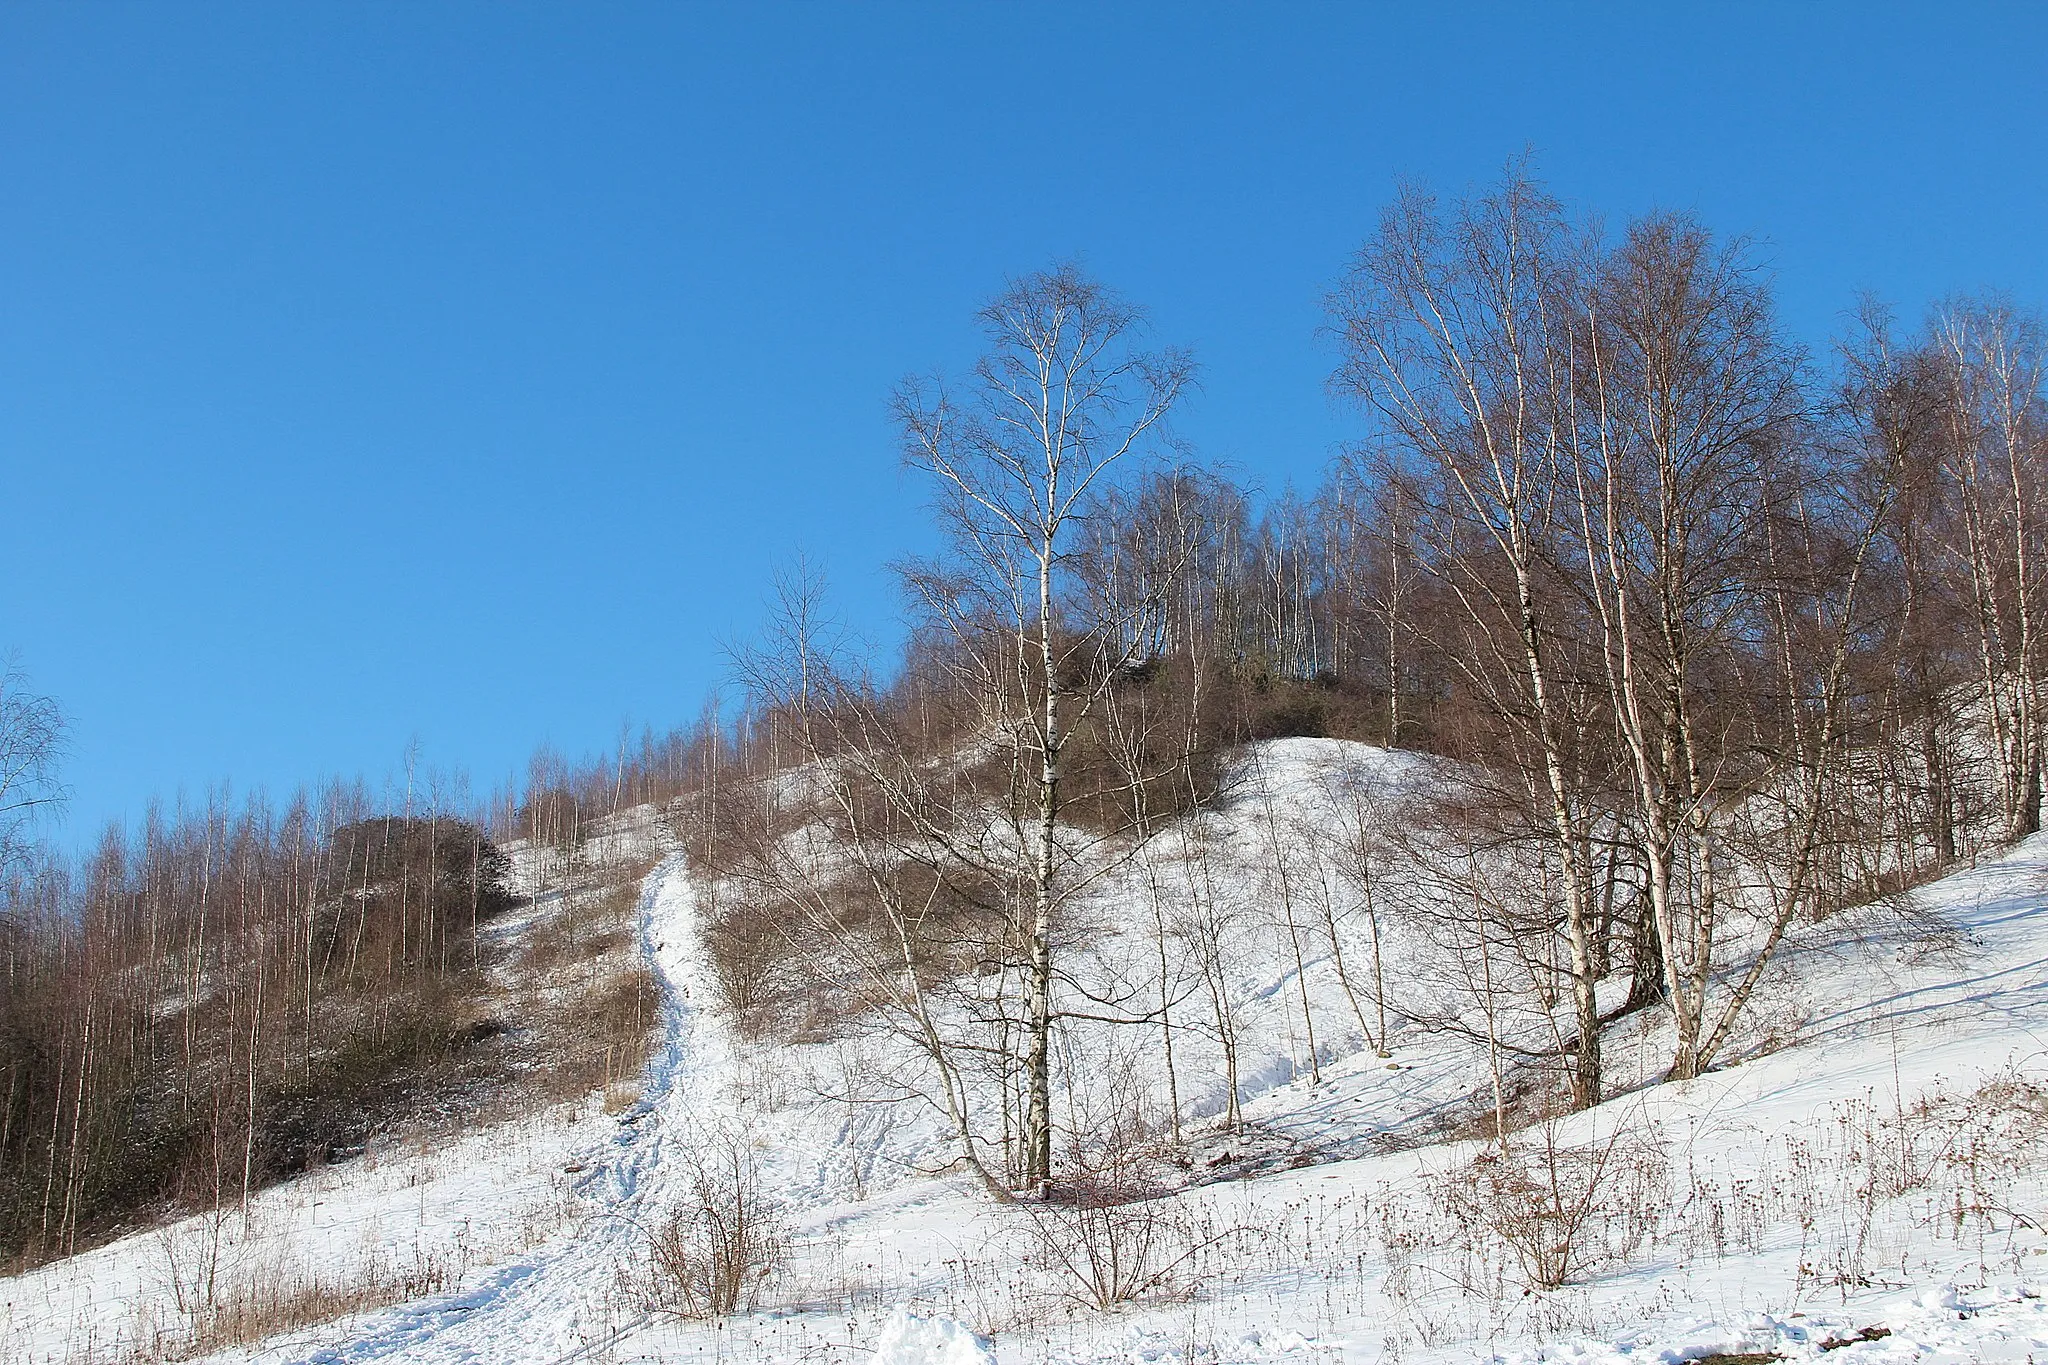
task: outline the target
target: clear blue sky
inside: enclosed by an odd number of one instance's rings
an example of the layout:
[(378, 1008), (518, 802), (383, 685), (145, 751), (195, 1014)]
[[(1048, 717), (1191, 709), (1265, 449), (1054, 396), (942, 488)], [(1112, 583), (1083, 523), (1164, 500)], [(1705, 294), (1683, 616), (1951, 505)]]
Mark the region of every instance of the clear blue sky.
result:
[(1070, 254), (1150, 308), (1161, 336), (1197, 349), (1206, 379), (1180, 434), (1269, 487), (1311, 484), (1356, 420), (1324, 399), (1318, 300), (1402, 175), (1462, 191), (1527, 146), (1562, 197), (1612, 217), (1676, 206), (1763, 241), (1792, 331), (1822, 345), (1857, 289), (1878, 289), (1912, 315), (1944, 292), (2001, 284), (2032, 304), (2048, 301), (2048, 5), (1167, 5), (7, 4), (0, 12), (0, 638), (72, 715), (70, 844), (162, 795), (224, 779), (278, 791), (325, 773), (386, 775), (415, 736), (429, 761), (491, 785), (544, 739), (575, 752), (606, 745), (624, 718), (666, 725), (691, 715), (724, 671), (718, 641), (751, 629), (770, 572), (801, 548), (825, 567), (854, 622), (884, 640), (898, 628), (885, 563), (924, 542), (919, 489), (899, 473), (884, 401), (898, 377), (969, 357), (971, 311), (1004, 277)]

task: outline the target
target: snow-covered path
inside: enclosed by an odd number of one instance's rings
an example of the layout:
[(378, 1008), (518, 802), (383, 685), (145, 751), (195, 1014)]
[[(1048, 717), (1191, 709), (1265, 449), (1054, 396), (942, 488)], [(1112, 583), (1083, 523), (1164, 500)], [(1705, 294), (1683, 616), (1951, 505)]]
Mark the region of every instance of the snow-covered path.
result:
[(703, 990), (703, 964), (698, 961), (694, 894), (680, 853), (664, 859), (642, 883), (637, 916), (643, 951), (663, 988), (662, 1042), (649, 1066), (641, 1098), (620, 1116), (611, 1138), (573, 1163), (584, 1167), (575, 1190), (589, 1208), (567, 1232), (453, 1293), (385, 1310), (360, 1320), (346, 1342), (309, 1349), (278, 1348), (253, 1357), (280, 1365), (362, 1365), (384, 1360), (439, 1365), (497, 1365), (501, 1362), (566, 1362), (583, 1359), (645, 1319), (620, 1312), (617, 1270), (640, 1259), (641, 1227), (662, 1201), (675, 1167), (667, 1158), (673, 1145), (685, 1139), (694, 1097), (717, 1083), (731, 1053), (716, 1021), (692, 1006)]

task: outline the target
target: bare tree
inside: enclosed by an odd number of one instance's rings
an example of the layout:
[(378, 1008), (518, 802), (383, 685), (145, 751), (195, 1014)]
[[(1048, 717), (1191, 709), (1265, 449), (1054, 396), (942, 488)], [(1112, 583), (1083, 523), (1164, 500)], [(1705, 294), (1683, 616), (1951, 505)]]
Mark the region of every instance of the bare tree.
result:
[(789, 781), (770, 772), (750, 819), (728, 820), (720, 864), (756, 904), (735, 908), (762, 916), (773, 926), (768, 952), (780, 948), (833, 990), (851, 992), (929, 1067), (922, 1084), (909, 1088), (937, 1105), (953, 1131), (961, 1162), (992, 1191), (1000, 1190), (983, 1157), (972, 1089), (962, 1062), (991, 1050), (978, 1035), (979, 1014), (991, 1004), (967, 991), (945, 1012), (934, 997), (953, 967), (999, 958), (1006, 945), (970, 928), (989, 866), (1002, 858), (988, 851), (986, 822), (957, 820), (948, 754), (928, 763), (906, 739), (883, 699), (846, 659), (816, 575), (801, 567), (780, 577), (766, 644), (735, 652), (735, 663), (755, 700), (780, 718), (805, 762)]
[(1587, 581), (1597, 613), (1617, 725), (1627, 748), (1648, 873), (1648, 895), (1678, 1037), (1673, 1075), (1695, 1075), (1715, 929), (1728, 909), (1719, 866), (1718, 821), (1742, 787), (1719, 759), (1736, 748), (1727, 716), (1712, 714), (1705, 684), (1758, 611), (1768, 518), (1783, 488), (1789, 425), (1798, 415), (1797, 361), (1774, 337), (1767, 290), (1737, 247), (1718, 246), (1697, 224), (1669, 216), (1635, 223), (1578, 303), (1587, 324), (1575, 354), (1583, 425), (1571, 449)]
[[(1405, 817), (1383, 777), (1356, 765), (1331, 768), (1323, 775), (1328, 812), (1295, 820), (1296, 841), (1315, 853), (1316, 896), (1339, 985), (1351, 1005), (1365, 1043), (1381, 1058), (1390, 1056), (1387, 985), (1383, 958), (1386, 898), (1381, 884), (1392, 871), (1395, 850), (1388, 827)], [(1346, 962), (1343, 944), (1346, 922), (1355, 913), (1363, 916), (1369, 951), (1370, 989), (1374, 1018), (1368, 1021)]]
[(11, 657), (0, 668), (0, 876), (13, 870), (30, 851), (29, 833), (35, 821), (63, 801), (63, 791), (57, 777), (57, 764), (64, 749), (66, 722), (56, 701), (33, 691), (26, 675)]
[(1982, 699), (2000, 779), (1999, 792), (2006, 837), (2017, 838), (2041, 828), (2041, 710), (2038, 696), (2043, 668), (2043, 607), (2048, 598), (2048, 490), (2041, 471), (2048, 421), (2041, 402), (2048, 351), (2039, 322), (1999, 299), (1944, 304), (1933, 319), (1931, 348), (1939, 358), (1943, 387), (1939, 459), (1948, 549), (1977, 648)]
[(1070, 630), (1058, 610), (1079, 514), (1116, 466), (1158, 428), (1193, 379), (1193, 362), (1185, 352), (1138, 350), (1139, 312), (1068, 263), (1015, 281), (979, 313), (989, 347), (958, 394), (939, 381), (906, 381), (894, 402), (909, 464), (932, 475), (947, 550), (942, 563), (913, 576), (927, 609), (957, 633), (1006, 636), (1002, 662), (985, 673), (1004, 722), (1000, 737), (1030, 764), (1020, 771), (1034, 800), (1017, 890), (1028, 900), (1025, 1181), (1042, 1190), (1053, 1168), (1049, 1033), (1053, 1025), (1053, 926), (1071, 861), (1059, 840), (1064, 752), (1070, 732), (1135, 649), (1127, 635), (1090, 622)]
[(1975, 808), (1981, 804), (1959, 709), (1949, 702), (1966, 693), (1974, 671), (1968, 640), (1954, 629), (1959, 608), (1945, 571), (1941, 437), (1946, 386), (1941, 360), (1925, 347), (1898, 344), (1890, 310), (1870, 296), (1860, 301), (1852, 333), (1839, 347), (1842, 371), (1833, 407), (1840, 435), (1844, 483), (1866, 489), (1864, 500), (1875, 505), (1889, 487), (1888, 511), (1873, 549), (1869, 611), (1883, 623), (1859, 686), (1869, 694), (1877, 785), (1867, 806), (1889, 828), (1896, 885), (1907, 885), (1926, 868), (1954, 863), (1981, 819)]
[(1380, 416), (1392, 446), (1387, 476), (1411, 490), (1422, 566), (1454, 602), (1466, 647), (1449, 652), (1462, 678), (1501, 726), (1549, 828), (1552, 861), (1561, 879), (1576, 1017), (1572, 1093), (1581, 1107), (1599, 1101), (1601, 1069), (1589, 831), (1596, 814), (1576, 742), (1592, 716), (1566, 692), (1556, 595), (1543, 589), (1560, 538), (1560, 425), (1569, 419), (1570, 324), (1559, 308), (1585, 269), (1558, 204), (1524, 173), (1513, 171), (1498, 190), (1444, 211), (1420, 189), (1406, 189), (1361, 252), (1330, 305), (1344, 359), (1334, 384)]

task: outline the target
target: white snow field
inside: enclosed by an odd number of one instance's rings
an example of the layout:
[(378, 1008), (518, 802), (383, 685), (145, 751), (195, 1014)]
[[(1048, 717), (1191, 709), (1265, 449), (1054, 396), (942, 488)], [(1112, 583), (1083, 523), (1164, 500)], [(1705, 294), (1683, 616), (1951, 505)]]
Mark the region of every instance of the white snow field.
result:
[[(1119, 1253), (1159, 1272), (1138, 1301), (1101, 1311), (1068, 1265), (1085, 1258), (1091, 1231), (1073, 1217), (998, 1203), (949, 1165), (944, 1125), (923, 1101), (850, 1103), (844, 1080), (891, 1043), (877, 1034), (789, 1048), (742, 1041), (724, 1019), (696, 925), (699, 888), (677, 854), (646, 877), (639, 904), (642, 947), (668, 998), (662, 1038), (637, 1104), (609, 1115), (596, 1100), (467, 1134), (430, 1151), (393, 1144), (264, 1192), (248, 1206), (133, 1236), (0, 1283), (0, 1361), (30, 1365), (163, 1359), (208, 1273), (222, 1283), (417, 1285), (421, 1295), (206, 1358), (271, 1363), (849, 1362), (853, 1365), (1224, 1365), (1228, 1362), (1470, 1361), (1681, 1362), (1728, 1351), (1842, 1362), (2048, 1360), (2048, 980), (2048, 836), (1920, 890), (1911, 914), (1854, 912), (1802, 931), (1729, 1065), (1692, 1083), (1651, 1085), (1669, 1051), (1664, 1021), (1652, 1011), (1619, 1020), (1605, 1039), (1618, 1098), (1525, 1135), (1511, 1161), (1443, 1134), (1492, 1102), (1485, 1046), (1425, 1022), (1447, 1006), (1422, 937), (1390, 922), (1385, 935), (1392, 1057), (1377, 1056), (1320, 932), (1295, 972), (1303, 931), (1272, 908), (1277, 877), (1313, 878), (1287, 831), (1338, 819), (1337, 796), (1361, 773), (1389, 788), (1428, 779), (1424, 761), (1339, 741), (1287, 740), (1256, 746), (1232, 800), (1198, 822), (1228, 963), (1244, 1130), (1225, 1133), (1216, 1041), (1190, 999), (1177, 1069), (1191, 1157), (1173, 1192), (1116, 1215)], [(791, 1253), (752, 1312), (709, 1323), (647, 1309), (647, 1230), (687, 1192), (693, 1154), (737, 1143), (750, 1150), (786, 1223)], [(1127, 1025), (1076, 1044), (1062, 1114), (1104, 1116), (1132, 1084), (1154, 1102), (1163, 1083), (1154, 1036)], [(1098, 897), (1090, 971), (1114, 981), (1151, 952), (1152, 912), (1128, 871)], [(1578, 1218), (1516, 1224), (1517, 1180), (1535, 1171), (1580, 1194)], [(1336, 933), (1355, 977), (1371, 953), (1354, 918)], [(1566, 1265), (1559, 1288), (1536, 1287), (1530, 1268), (1547, 1257)], [(1312, 1079), (1302, 1001), (1318, 1028)]]

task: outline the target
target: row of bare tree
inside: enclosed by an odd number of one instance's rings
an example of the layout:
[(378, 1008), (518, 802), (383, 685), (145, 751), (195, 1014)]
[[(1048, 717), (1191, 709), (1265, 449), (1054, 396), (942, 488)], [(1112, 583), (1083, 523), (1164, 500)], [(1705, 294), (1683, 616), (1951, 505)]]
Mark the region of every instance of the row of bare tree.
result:
[[(684, 836), (727, 900), (713, 914), (734, 1000), (809, 999), (785, 1028), (819, 1031), (850, 1006), (887, 1021), (929, 1064), (921, 1080), (992, 1185), (1043, 1191), (1052, 1177), (1062, 1028), (1115, 1021), (1157, 1031), (1174, 1077), (1172, 1018), (1204, 944), (1163, 927), (1202, 892), (1159, 883), (1161, 837), (1187, 841), (1191, 810), (1214, 799), (1227, 745), (1266, 735), (1330, 732), (1449, 757), (1433, 838), (1405, 850), (1439, 890), (1436, 940), (1486, 967), (1474, 995), (1499, 995), (1508, 969), (1543, 1003), (1571, 1105), (1603, 1096), (1602, 1027), (1620, 1012), (1657, 1008), (1670, 1031), (1669, 1077), (1692, 1077), (1727, 1056), (1788, 935), (1845, 907), (1874, 902), (2040, 824), (2044, 345), (2037, 322), (2000, 298), (1949, 300), (1911, 334), (1866, 303), (1830, 362), (1807, 356), (1782, 334), (1753, 254), (1681, 215), (1649, 215), (1608, 236), (1515, 172), (1493, 191), (1448, 205), (1411, 190), (1392, 205), (1329, 299), (1337, 391), (1370, 417), (1371, 431), (1312, 498), (1280, 497), (1254, 518), (1249, 495), (1213, 471), (1135, 458), (1194, 382), (1186, 354), (1142, 348), (1136, 310), (1069, 266), (1018, 280), (980, 314), (989, 349), (964, 380), (907, 383), (895, 405), (909, 464), (929, 476), (945, 548), (903, 571), (916, 625), (905, 659), (884, 672), (839, 639), (814, 578), (787, 578), (762, 645), (742, 654), (750, 754), (683, 802)], [(1068, 970), (1106, 885), (1127, 893), (1134, 867), (1151, 879), (1161, 960), (1150, 998)], [(1280, 884), (1297, 958), (1344, 953), (1339, 933), (1317, 934)], [(1444, 854), (1444, 821), (1461, 831), (1464, 861)]]
[(49, 856), (18, 859), (0, 892), (0, 1255), (32, 1258), (62, 1253), (150, 1210), (237, 1202), (265, 1183), (361, 1142), (427, 1070), (460, 1051), (477, 1019), (479, 926), (507, 905), (503, 857), (472, 820), (419, 803), (405, 814), (379, 815), (360, 787), (336, 787), (277, 812), (262, 802), (219, 799), (169, 815), (154, 809), (136, 834), (113, 829), (75, 870)]
[(1420, 192), (1402, 196), (1360, 255), (1333, 304), (1346, 359), (1337, 381), (1380, 419), (1372, 482), (1408, 512), (1393, 552), (1409, 560), (1435, 600), (1419, 635), (1475, 707), (1507, 820), (1553, 874), (1577, 1017), (1574, 1098), (1583, 1105), (1600, 1095), (1597, 922), (1619, 849), (1642, 907), (1638, 992), (1663, 998), (1677, 1036), (1670, 1074), (1687, 1078), (1712, 1063), (1795, 920), (1908, 883), (1957, 857), (1960, 837), (2016, 838), (2039, 829), (2039, 539), (2044, 532), (2042, 339), (2035, 324), (2002, 302), (1958, 301), (1938, 309), (1924, 336), (1902, 341), (1876, 306), (1865, 306), (1830, 381), (1819, 380), (1776, 329), (1766, 284), (1744, 252), (1683, 217), (1651, 215), (1608, 242), (1523, 178), (1446, 211)]

